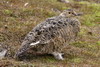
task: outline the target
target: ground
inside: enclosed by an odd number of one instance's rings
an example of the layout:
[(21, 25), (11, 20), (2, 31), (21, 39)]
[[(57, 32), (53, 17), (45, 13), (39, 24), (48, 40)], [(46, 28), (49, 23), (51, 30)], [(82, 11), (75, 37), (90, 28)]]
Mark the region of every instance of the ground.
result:
[[(7, 45), (10, 49), (9, 50), (9, 54), (7, 54), (7, 57), (1, 60), (0, 61), (0, 67), (75, 67), (98, 67), (100, 66), (99, 61), (100, 63), (100, 3), (97, 2), (97, 0), (89, 0), (81, 1), (81, 0), (77, 2), (78, 1), (71, 0), (71, 2), (66, 4), (67, 3), (63, 3), (56, 0), (0, 0), (0, 43)], [(49, 55), (35, 56), (33, 57), (32, 55), (31, 59), (20, 61), (14, 59), (13, 57), (15, 53), (20, 46), (22, 42), (22, 41), (27, 33), (38, 24), (40, 23), (47, 18), (58, 15), (60, 12), (69, 8), (71, 8), (77, 11), (78, 12), (82, 12), (84, 16), (76, 17), (80, 20), (81, 24), (81, 30), (76, 41), (76, 42), (70, 44), (66, 50), (65, 48), (65, 60), (63, 61), (59, 61), (55, 59), (51, 56)]]

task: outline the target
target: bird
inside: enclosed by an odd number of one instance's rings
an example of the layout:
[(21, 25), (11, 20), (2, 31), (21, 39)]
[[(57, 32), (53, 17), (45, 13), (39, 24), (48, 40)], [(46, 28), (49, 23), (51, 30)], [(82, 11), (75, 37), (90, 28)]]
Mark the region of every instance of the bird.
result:
[(14, 57), (18, 59), (22, 57), (28, 50), (32, 49), (34, 52), (39, 53), (44, 53), (53, 55), (55, 59), (60, 60), (64, 60), (64, 56), (63, 58), (64, 53), (62, 53), (63, 49), (63, 47), (64, 47), (77, 37), (77, 35), (80, 30), (80, 25), (81, 25), (78, 19), (75, 18), (75, 17), (80, 15), (81, 14), (77, 13), (72, 9), (67, 9), (65, 10), (64, 10), (57, 16), (52, 17), (48, 18), (44, 21), (35, 26), (26, 36), (23, 41), (20, 47), (15, 54), (15, 56)]

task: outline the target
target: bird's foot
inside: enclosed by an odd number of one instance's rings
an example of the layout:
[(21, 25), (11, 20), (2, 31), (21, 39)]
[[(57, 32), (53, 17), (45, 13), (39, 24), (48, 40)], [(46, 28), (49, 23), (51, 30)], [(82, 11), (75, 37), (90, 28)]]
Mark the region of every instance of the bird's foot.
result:
[(61, 56), (65, 53), (53, 52), (52, 55), (56, 58), (54, 59), (60, 60), (64, 60), (63, 56)]

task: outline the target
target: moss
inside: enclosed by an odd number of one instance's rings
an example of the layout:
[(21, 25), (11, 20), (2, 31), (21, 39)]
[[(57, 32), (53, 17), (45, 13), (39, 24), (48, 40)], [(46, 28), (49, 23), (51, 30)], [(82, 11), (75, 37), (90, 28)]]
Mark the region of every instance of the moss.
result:
[(84, 48), (85, 47), (87, 43), (86, 42), (78, 41), (79, 42), (75, 42), (70, 45), (72, 45), (78, 47)]
[(100, 41), (97, 41), (97, 45), (99, 45), (100, 47)]
[(90, 26), (95, 26), (95, 23), (91, 21), (94, 21), (95, 20), (91, 17), (93, 16), (87, 15), (84, 16), (85, 22), (84, 21), (83, 25)]
[(4, 12), (4, 14), (10, 15), (14, 12), (11, 10), (6, 9), (2, 11)]
[[(98, 4), (87, 2), (80, 2), (78, 3), (83, 5), (85, 6), (81, 9), (84, 10), (84, 14), (85, 13), (83, 17), (83, 21), (85, 21), (81, 24), (88, 26), (96, 26), (97, 23), (95, 23), (100, 21), (99, 17), (100, 9), (100, 5)], [(86, 10), (86, 11), (85, 12), (85, 10)]]
[(53, 57), (47, 57), (49, 58), (45, 58), (45, 62), (46, 61), (50, 63), (52, 63), (56, 62), (56, 59)]
[(81, 34), (81, 36), (86, 34), (87, 30), (83, 28), (82, 28), (79, 33), (80, 36)]
[(81, 58), (73, 58), (71, 61), (75, 63), (81, 63), (83, 59)]

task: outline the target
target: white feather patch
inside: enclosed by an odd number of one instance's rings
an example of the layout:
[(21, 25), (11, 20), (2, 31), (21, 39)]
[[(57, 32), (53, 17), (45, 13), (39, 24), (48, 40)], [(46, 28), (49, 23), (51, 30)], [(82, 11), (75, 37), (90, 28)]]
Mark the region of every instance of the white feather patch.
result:
[(39, 41), (38, 41), (34, 43), (29, 44), (33, 46), (34, 46), (38, 44), (39, 43), (41, 42)]
[(5, 49), (1, 51), (0, 54), (0, 59), (4, 58), (6, 53), (7, 53), (7, 50)]

